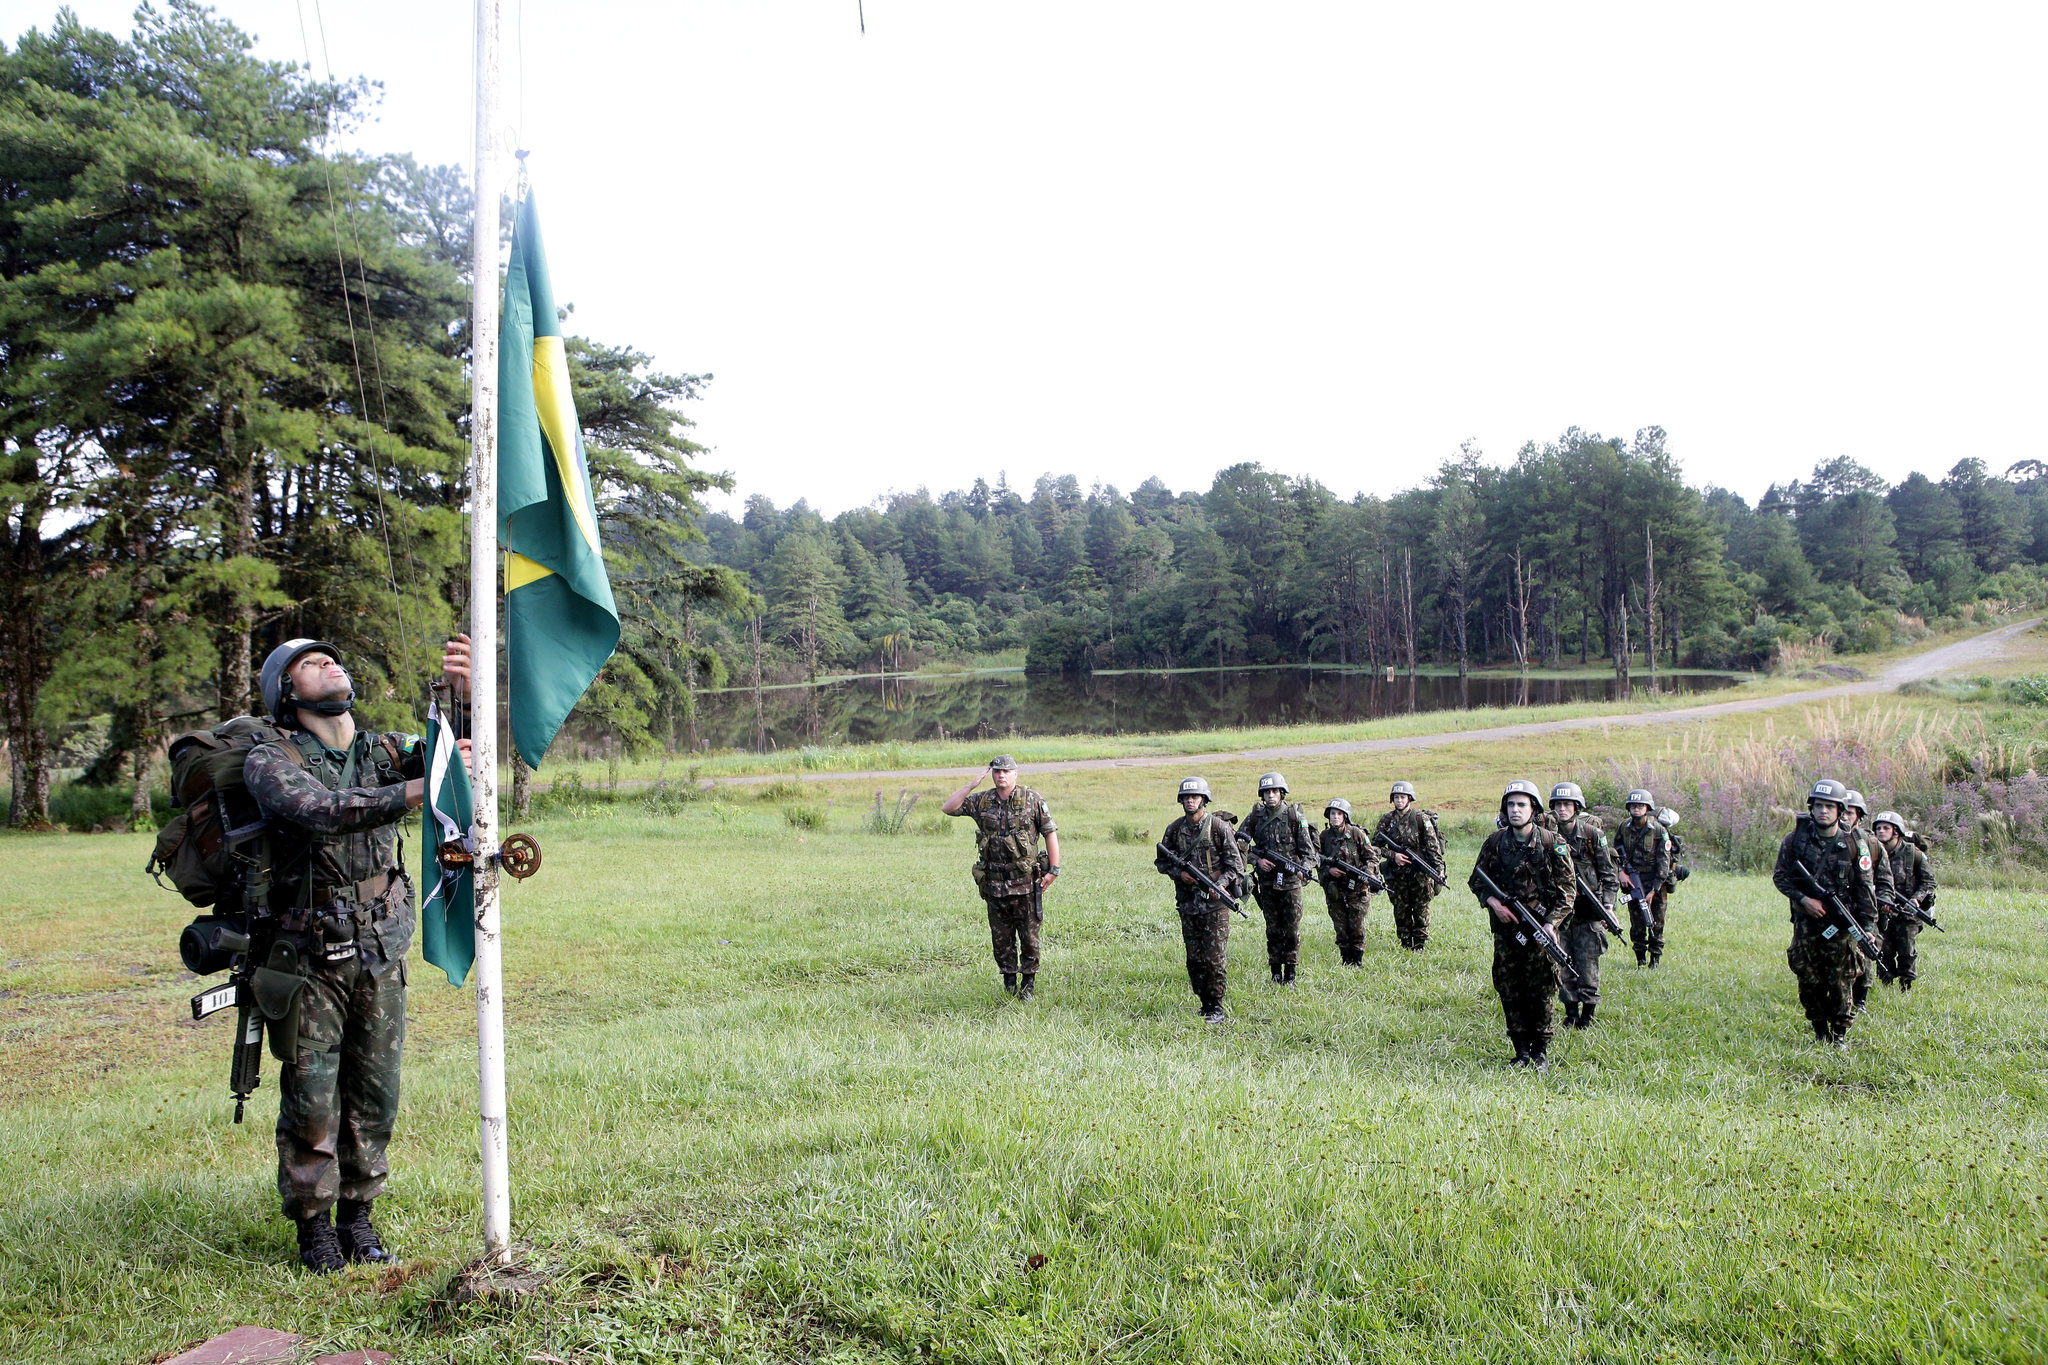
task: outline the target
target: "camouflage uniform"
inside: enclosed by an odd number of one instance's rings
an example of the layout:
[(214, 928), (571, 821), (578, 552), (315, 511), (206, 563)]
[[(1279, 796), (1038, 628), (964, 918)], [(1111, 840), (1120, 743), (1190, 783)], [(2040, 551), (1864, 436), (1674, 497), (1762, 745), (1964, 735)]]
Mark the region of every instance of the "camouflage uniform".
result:
[(1306, 817), (1298, 804), (1285, 802), (1271, 808), (1262, 801), (1244, 818), (1236, 836), (1244, 848), (1245, 866), (1252, 871), (1257, 901), (1264, 916), (1269, 969), (1276, 975), (1298, 964), (1303, 885), (1299, 878), (1279, 868), (1269, 872), (1258, 869), (1254, 844), (1270, 847), (1307, 868), (1313, 875), (1319, 860)]
[(1863, 1009), (1869, 992), (1876, 984), (1878, 962), (1885, 959), (1885, 948), (1892, 918), (1885, 905), (1895, 890), (1895, 881), (1889, 856), (1882, 841), (1860, 824), (1847, 832), (1857, 842), (1863, 856), (1870, 857), (1873, 884), (1878, 906), (1878, 917), (1871, 930), (1877, 941), (1880, 957), (1866, 960), (1853, 991), (1854, 1006), (1859, 1011)]
[(1555, 1031), (1554, 1004), (1559, 987), (1559, 970), (1537, 943), (1517, 943), (1518, 926), (1501, 922), (1486, 903), (1488, 894), (1478, 874), (1483, 869), (1499, 887), (1554, 927), (1569, 914), (1577, 893), (1573, 858), (1562, 837), (1533, 824), (1528, 839), (1519, 838), (1511, 828), (1496, 829), (1482, 846), (1468, 884), (1478, 899), (1494, 937), (1492, 980), (1502, 1002), (1507, 1034), (1519, 1051), (1543, 1052)]
[(1327, 859), (1334, 857), (1380, 876), (1379, 855), (1365, 831), (1347, 821), (1341, 829), (1333, 825), (1323, 828), (1319, 842), (1323, 888), (1341, 960), (1349, 966), (1362, 962), (1371, 892), (1365, 882), (1329, 867)]
[(1684, 857), (1684, 845), (1682, 836), (1675, 831), (1667, 829), (1667, 836), (1669, 843), (1669, 863), (1671, 872), (1662, 886), (1668, 903), (1669, 896), (1675, 892), (1677, 885), (1676, 872)]
[(1571, 822), (1553, 819), (1550, 825), (1571, 851), (1574, 867), (1573, 912), (1561, 935), (1579, 978), (1576, 983), (1564, 983), (1561, 988), (1567, 1004), (1586, 1005), (1598, 1003), (1600, 993), (1600, 961), (1610, 937), (1595, 902), (1576, 884), (1580, 877), (1592, 885), (1610, 910), (1616, 901), (1619, 879), (1599, 818), (1582, 812)]
[(1667, 901), (1666, 883), (1671, 880), (1670, 834), (1652, 818), (1638, 821), (1631, 817), (1620, 826), (1612, 843), (1620, 865), (1633, 875), (1639, 888), (1645, 894), (1643, 914), (1631, 906), (1630, 935), (1640, 965), (1646, 954), (1653, 963), (1660, 958), (1664, 949), (1665, 916)]
[[(1155, 868), (1174, 878), (1190, 983), (1205, 1012), (1220, 1010), (1227, 984), (1226, 951), (1231, 919), (1230, 909), (1199, 886), (1181, 882), (1179, 870), (1163, 855), (1156, 855)], [(1243, 860), (1230, 823), (1219, 814), (1204, 811), (1200, 816), (1183, 815), (1167, 827), (1161, 841), (1178, 856), (1202, 868), (1206, 874), (1236, 895), (1246, 878)]]
[[(1398, 941), (1405, 948), (1420, 950), (1427, 943), (1429, 928), (1429, 904), (1442, 888), (1417, 866), (1402, 867), (1388, 854), (1384, 873)], [(1440, 871), (1445, 871), (1445, 846), (1432, 816), (1420, 807), (1412, 804), (1405, 811), (1387, 810), (1379, 819), (1373, 836), (1392, 838), (1429, 860)]]
[(400, 823), (407, 815), (404, 782), (423, 775), (423, 747), (414, 735), (358, 733), (348, 753), (336, 753), (304, 731), (252, 748), (244, 766), (247, 789), (272, 824), (272, 878), (265, 897), (274, 915), (275, 937), (263, 951), (283, 982), (302, 977), (291, 1015), (270, 1025), (271, 1050), (281, 1064), (277, 1180), (286, 1215), (297, 1220), (323, 1214), (339, 1199), (368, 1202), (380, 1195), (388, 1175), (387, 1149), (397, 1113), (405, 1020), (406, 956), (415, 928), (413, 889), (399, 858)]
[(1040, 961), (1040, 915), (1032, 892), (1034, 882), (1043, 870), (1037, 861), (1037, 840), (1058, 830), (1047, 803), (1037, 792), (1019, 785), (1006, 800), (993, 789), (975, 792), (964, 799), (954, 815), (975, 820), (978, 858), (972, 873), (987, 906), (994, 960), (1003, 974), (1036, 974)]
[(1873, 863), (1852, 833), (1837, 826), (1833, 834), (1825, 836), (1809, 817), (1801, 817), (1782, 844), (1773, 875), (1774, 886), (1789, 899), (1793, 933), (1787, 954), (1788, 964), (1798, 980), (1801, 1004), (1817, 1035), (1845, 1036), (1854, 1016), (1853, 991), (1862, 969), (1861, 955), (1846, 932), (1825, 933), (1833, 919), (1815, 919), (1800, 902), (1807, 893), (1792, 864), (1802, 860), (1825, 888), (1838, 894), (1863, 928), (1875, 928), (1877, 917)]
[[(1895, 895), (1924, 909), (1930, 908), (1937, 888), (1936, 880), (1925, 852), (1909, 840), (1902, 839), (1895, 848), (1887, 850)], [(1882, 912), (1885, 963), (1894, 979), (1907, 987), (1917, 979), (1917, 939), (1923, 925), (1906, 914), (1893, 913), (1886, 917)]]

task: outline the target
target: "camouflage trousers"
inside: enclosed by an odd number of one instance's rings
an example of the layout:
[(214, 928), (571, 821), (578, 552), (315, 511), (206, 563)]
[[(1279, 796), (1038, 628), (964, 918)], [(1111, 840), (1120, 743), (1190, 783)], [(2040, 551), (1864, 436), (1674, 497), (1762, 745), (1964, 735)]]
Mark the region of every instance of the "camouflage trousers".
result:
[(1644, 913), (1638, 913), (1631, 904), (1630, 929), (1631, 943), (1638, 955), (1648, 952), (1653, 955), (1661, 955), (1664, 949), (1665, 926), (1668, 901), (1666, 890), (1660, 886), (1644, 903)]
[(1419, 875), (1395, 873), (1387, 877), (1387, 895), (1392, 911), (1397, 939), (1401, 946), (1410, 949), (1421, 949), (1426, 943), (1429, 931), (1429, 912), (1431, 884)]
[(1327, 885), (1323, 889), (1341, 961), (1347, 964), (1361, 962), (1366, 938), (1366, 922), (1370, 904), (1370, 894), (1362, 892), (1354, 893), (1339, 891)]
[(1919, 922), (1905, 915), (1894, 914), (1883, 925), (1881, 934), (1884, 946), (1883, 958), (1894, 979), (1908, 984), (1917, 979), (1917, 940), (1923, 927)]
[(1536, 944), (1517, 944), (1511, 934), (1495, 930), (1492, 981), (1501, 999), (1507, 1034), (1516, 1044), (1547, 1044), (1555, 1033), (1555, 1003), (1559, 988), (1560, 972), (1548, 956)]
[(1809, 920), (1796, 926), (1787, 954), (1788, 964), (1797, 979), (1801, 1005), (1810, 1023), (1827, 1025), (1845, 1031), (1853, 1020), (1855, 987), (1862, 973), (1862, 959), (1846, 934), (1838, 934), (1832, 939), (1823, 938), (1817, 922)]
[(1000, 971), (1006, 974), (1038, 972), (1040, 961), (1040, 919), (1034, 914), (1032, 898), (1027, 895), (1019, 897), (994, 897), (986, 901), (994, 959)]
[(403, 956), (396, 961), (325, 963), (317, 959), (314, 933), (302, 958), (308, 980), (297, 996), (297, 1050), (295, 1060), (280, 1067), (280, 1109), (276, 1132), (278, 1185), (286, 1216), (297, 1219), (321, 1213), (341, 1198), (368, 1202), (382, 1193), (388, 1174), (387, 1150), (398, 1107), (405, 1022), (406, 976)]
[(1285, 889), (1257, 889), (1256, 899), (1264, 917), (1269, 968), (1278, 972), (1283, 965), (1298, 964), (1302, 905), (1302, 891), (1298, 886)]
[(1596, 1004), (1600, 997), (1600, 962), (1611, 937), (1602, 921), (1575, 919), (1562, 930), (1560, 936), (1577, 974), (1576, 982), (1565, 980), (1560, 983), (1561, 994), (1567, 1002), (1582, 1004)]
[(1227, 980), (1227, 945), (1232, 914), (1226, 909), (1218, 907), (1195, 913), (1182, 910), (1180, 917), (1186, 954), (1186, 965), (1191, 987), (1205, 1009), (1220, 1006), (1225, 996)]

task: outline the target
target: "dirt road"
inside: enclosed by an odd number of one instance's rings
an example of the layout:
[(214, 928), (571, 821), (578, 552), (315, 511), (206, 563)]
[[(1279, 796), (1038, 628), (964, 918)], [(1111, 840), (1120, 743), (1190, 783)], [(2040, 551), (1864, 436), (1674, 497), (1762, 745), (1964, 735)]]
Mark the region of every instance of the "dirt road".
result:
[[(1072, 760), (1030, 764), (1030, 772), (1037, 775), (1093, 769), (1169, 767), (1190, 769), (1222, 762), (1264, 762), (1291, 758), (1411, 750), (1447, 744), (1478, 743), (1577, 730), (1603, 730), (1610, 727), (1681, 725), (1724, 716), (1889, 691), (1904, 683), (1979, 668), (2000, 657), (2008, 641), (2040, 622), (2035, 617), (1891, 663), (1874, 679), (1773, 696), (1638, 713), (1529, 722), (1494, 727), (1398, 737), (1184, 754)], [(969, 777), (982, 770), (973, 766), (803, 774), (804, 781), (910, 781), (922, 779)], [(719, 779), (723, 785), (747, 785), (790, 777), (784, 774)]]

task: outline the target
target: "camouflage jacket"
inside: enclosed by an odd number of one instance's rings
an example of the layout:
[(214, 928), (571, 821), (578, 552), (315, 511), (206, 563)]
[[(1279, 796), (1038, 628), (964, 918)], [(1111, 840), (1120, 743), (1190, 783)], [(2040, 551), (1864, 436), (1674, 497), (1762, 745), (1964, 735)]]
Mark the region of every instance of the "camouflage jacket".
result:
[(1882, 841), (1865, 827), (1859, 826), (1846, 832), (1851, 838), (1858, 841), (1871, 858), (1871, 870), (1875, 893), (1881, 907), (1896, 893), (1895, 877), (1891, 859)]
[(1335, 857), (1378, 876), (1383, 875), (1379, 853), (1364, 830), (1348, 821), (1343, 827), (1327, 826), (1320, 832), (1318, 849), (1322, 876), (1327, 887), (1346, 896), (1370, 894), (1370, 888), (1364, 883), (1330, 866), (1328, 859)]
[[(1245, 864), (1231, 824), (1216, 813), (1205, 811), (1201, 816), (1182, 816), (1169, 825), (1161, 839), (1166, 848), (1195, 865), (1233, 894), (1237, 894), (1245, 880)], [(1155, 855), (1155, 868), (1174, 879), (1178, 910), (1183, 914), (1199, 914), (1226, 908), (1199, 886), (1180, 881), (1180, 871), (1164, 854)]]
[[(372, 899), (369, 885), (383, 874), (402, 874), (398, 846), (402, 823), (408, 812), (404, 783), (423, 775), (424, 749), (416, 735), (358, 733), (347, 754), (338, 754), (304, 731), (292, 731), (286, 739), (257, 744), (244, 762), (246, 788), (272, 824), (271, 907), (280, 910), (337, 902), (360, 905)], [(403, 893), (384, 903), (410, 911), (410, 886), (394, 876)]]
[[(1444, 844), (1432, 814), (1412, 803), (1405, 811), (1388, 810), (1382, 814), (1374, 830), (1375, 839), (1386, 837), (1400, 842), (1429, 861), (1438, 871), (1447, 873)], [(1386, 871), (1387, 877), (1422, 882), (1432, 896), (1437, 891), (1436, 883), (1418, 868), (1401, 866), (1393, 862), (1390, 855)]]
[(1537, 826), (1527, 840), (1518, 838), (1511, 829), (1499, 829), (1490, 834), (1482, 846), (1468, 885), (1486, 911), (1488, 923), (1498, 933), (1515, 933), (1515, 926), (1503, 924), (1486, 904), (1490, 893), (1479, 876), (1483, 870), (1500, 888), (1551, 925), (1562, 923), (1578, 897), (1575, 868), (1569, 845), (1556, 833)]
[(1030, 895), (1031, 869), (1041, 837), (1058, 831), (1048, 804), (1036, 791), (1018, 785), (1006, 799), (992, 789), (971, 793), (953, 814), (975, 821), (977, 848), (975, 877), (986, 897)]
[(1924, 909), (1931, 904), (1937, 885), (1930, 861), (1924, 851), (1909, 841), (1902, 838), (1897, 845), (1886, 850), (1894, 884), (1893, 889), (1899, 898), (1910, 901)]
[(1675, 831), (1668, 831), (1669, 849), (1669, 860), (1671, 872), (1664, 885), (1667, 891), (1675, 888), (1677, 868), (1684, 856), (1684, 839)]
[(1269, 807), (1261, 800), (1238, 826), (1236, 837), (1244, 847), (1245, 865), (1253, 871), (1261, 888), (1271, 890), (1298, 889), (1302, 880), (1277, 867), (1272, 872), (1258, 869), (1255, 845), (1272, 849), (1305, 867), (1313, 878), (1319, 863), (1317, 848), (1306, 817), (1299, 803), (1282, 802), (1278, 807)]
[[(1595, 888), (1601, 902), (1611, 909), (1615, 903), (1619, 886), (1619, 877), (1599, 818), (1582, 812), (1571, 822), (1552, 820), (1553, 829), (1570, 849), (1577, 875)], [(1576, 921), (1593, 921), (1599, 918), (1597, 911), (1587, 900), (1582, 889), (1576, 889), (1573, 899)]]
[(1802, 861), (1818, 880), (1822, 889), (1839, 895), (1861, 924), (1868, 926), (1876, 922), (1874, 861), (1864, 840), (1837, 825), (1832, 834), (1825, 834), (1807, 817), (1801, 817), (1781, 845), (1773, 875), (1774, 886), (1787, 897), (1792, 923), (1802, 927), (1819, 925), (1799, 903), (1810, 894), (1793, 865)]
[(1644, 896), (1654, 895), (1671, 878), (1672, 864), (1668, 831), (1653, 819), (1640, 823), (1631, 818), (1624, 821), (1613, 837), (1613, 847), (1621, 866), (1634, 875)]

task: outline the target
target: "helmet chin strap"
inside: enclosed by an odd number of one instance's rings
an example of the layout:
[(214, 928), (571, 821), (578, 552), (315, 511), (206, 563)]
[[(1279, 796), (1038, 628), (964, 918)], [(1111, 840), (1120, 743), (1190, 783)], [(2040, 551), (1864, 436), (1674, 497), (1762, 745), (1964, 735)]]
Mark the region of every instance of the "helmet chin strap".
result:
[(309, 709), (320, 715), (333, 717), (349, 713), (353, 706), (353, 694), (344, 699), (324, 701), (307, 705), (301, 703), (302, 709)]

